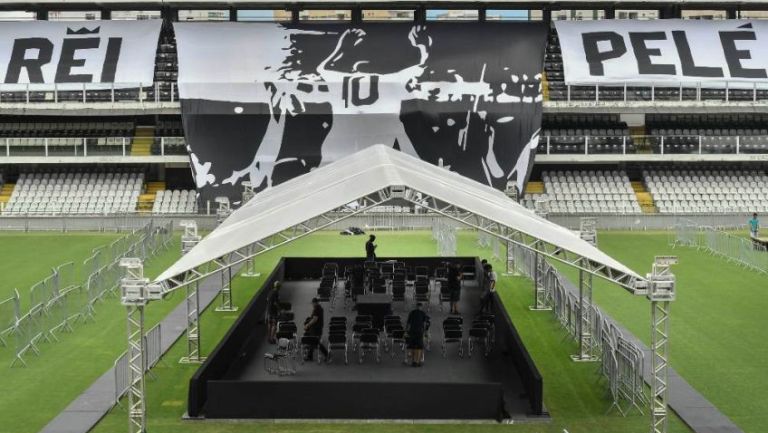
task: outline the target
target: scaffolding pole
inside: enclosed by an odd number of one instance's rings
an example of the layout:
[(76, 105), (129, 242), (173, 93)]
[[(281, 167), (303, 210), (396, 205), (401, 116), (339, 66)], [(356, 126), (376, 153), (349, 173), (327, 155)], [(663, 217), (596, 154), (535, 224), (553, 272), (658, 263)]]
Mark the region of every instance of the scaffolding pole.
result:
[(220, 306), (216, 308), (216, 312), (233, 312), (238, 311), (238, 307), (234, 306), (232, 302), (232, 293), (231, 289), (232, 279), (232, 269), (231, 266), (222, 269), (220, 273), (221, 277), (221, 301)]
[(136, 305), (127, 307), (128, 318), (127, 322), (129, 358), (130, 385), (128, 395), (129, 429), (129, 433), (146, 433), (145, 387), (144, 374), (145, 357), (144, 336), (144, 305)]
[(530, 306), (530, 310), (539, 311), (550, 311), (552, 308), (547, 305), (545, 297), (546, 296), (545, 277), (544, 260), (538, 252), (536, 251), (534, 255), (533, 273), (534, 293), (534, 305)]
[(506, 268), (504, 276), (519, 276), (520, 274), (518, 270), (514, 252), (515, 244), (506, 240)]
[(122, 258), (119, 265), (124, 268), (126, 273), (121, 282), (121, 303), (127, 308), (127, 330), (130, 383), (128, 397), (129, 433), (144, 433), (146, 429), (145, 390), (144, 373), (145, 359), (144, 322), (144, 308), (147, 302), (146, 291), (149, 280), (143, 276), (143, 264), (139, 258)]
[(579, 269), (579, 308), (578, 313), (579, 317), (577, 330), (578, 334), (579, 352), (571, 356), (572, 360), (578, 362), (591, 362), (599, 360), (594, 351), (595, 342), (592, 337), (591, 328), (592, 285), (593, 281), (592, 275)]
[(186, 286), (187, 331), (187, 355), (181, 358), (179, 362), (184, 364), (202, 363), (206, 358), (201, 355), (200, 351), (201, 347), (200, 340), (199, 315), (199, 282), (194, 283)]
[(246, 259), (244, 267), (245, 269), (241, 276), (246, 277), (259, 277), (262, 275), (256, 271), (255, 266), (255, 258), (253, 254), (254, 252), (253, 244), (249, 244), (247, 248), (247, 252), (248, 258)]
[(675, 300), (675, 277), (672, 273), (670, 267), (678, 262), (676, 256), (656, 256), (651, 274), (648, 275), (648, 298), (651, 304), (651, 321), (652, 325), (651, 334), (651, 368), (653, 374), (651, 388), (651, 433), (666, 433), (668, 429), (669, 359), (669, 330), (670, 308), (671, 302)]

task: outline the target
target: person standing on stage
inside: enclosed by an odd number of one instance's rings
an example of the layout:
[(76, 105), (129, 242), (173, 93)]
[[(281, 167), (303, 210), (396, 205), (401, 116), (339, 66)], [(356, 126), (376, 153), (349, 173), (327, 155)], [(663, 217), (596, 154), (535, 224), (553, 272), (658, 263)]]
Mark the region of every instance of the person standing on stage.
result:
[(461, 280), (461, 273), (460, 266), (457, 262), (456, 264), (451, 264), (448, 269), (447, 282), (450, 294), (451, 314), (460, 314), (458, 310), (458, 304), (460, 300)]
[(375, 235), (370, 235), (368, 240), (365, 245), (366, 255), (366, 262), (374, 262), (376, 259), (375, 249), (376, 251), (377, 245), (373, 242), (377, 239)]
[(406, 323), (407, 345), (408, 355), (411, 361), (412, 367), (419, 367), (423, 366), (424, 356), (424, 335), (429, 326), (430, 320), (429, 316), (422, 310), (422, 303), (417, 303), (415, 309), (409, 313)]
[(492, 270), (492, 264), (486, 263), (483, 270), (484, 274), (483, 285), (483, 292), (481, 296), (481, 304), (480, 313), (493, 313), (493, 297), (496, 290), (496, 286), (497, 274)]
[(747, 222), (749, 223), (750, 235), (753, 238), (758, 238), (759, 224), (758, 216), (757, 213), (753, 213), (752, 218)]
[[(312, 302), (313, 309), (310, 317), (306, 321), (304, 327), (305, 335), (318, 337), (318, 350), (324, 357), (327, 362), (331, 362), (331, 357), (326, 347), (322, 343), (322, 337), (324, 322), (324, 311), (317, 298), (313, 298), (311, 302)], [(312, 361), (312, 352), (310, 352), (305, 360), (306, 361)]]

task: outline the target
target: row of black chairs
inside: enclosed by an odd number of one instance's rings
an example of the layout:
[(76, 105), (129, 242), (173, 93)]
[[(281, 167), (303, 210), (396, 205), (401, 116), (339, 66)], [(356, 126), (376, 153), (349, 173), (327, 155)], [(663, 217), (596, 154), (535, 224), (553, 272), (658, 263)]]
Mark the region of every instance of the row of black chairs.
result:
[[(468, 356), (471, 357), (475, 349), (480, 345), (483, 350), (483, 356), (487, 357), (490, 353), (495, 343), (495, 316), (488, 314), (481, 314), (474, 318), (469, 327), (467, 335)], [(457, 346), (457, 352), (460, 359), (464, 354), (464, 344), (465, 340), (464, 335), (464, 322), (462, 316), (450, 316), (443, 320), (443, 325), (442, 357), (447, 358), (449, 345), (453, 344)]]

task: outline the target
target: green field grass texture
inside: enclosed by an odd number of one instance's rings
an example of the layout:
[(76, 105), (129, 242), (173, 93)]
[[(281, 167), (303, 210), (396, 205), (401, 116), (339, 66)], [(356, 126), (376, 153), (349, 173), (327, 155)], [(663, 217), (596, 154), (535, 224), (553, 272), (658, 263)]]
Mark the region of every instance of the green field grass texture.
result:
[[(680, 375), (746, 432), (762, 433), (768, 429), (768, 375), (765, 371), (768, 347), (765, 340), (768, 327), (768, 276), (742, 267), (724, 259), (690, 247), (670, 247), (667, 235), (620, 232), (604, 232), (599, 235), (599, 247), (643, 276), (649, 271), (655, 255), (673, 254), (679, 256), (679, 264), (672, 268), (677, 278), (677, 300), (671, 305), (671, 363)], [(650, 338), (650, 309), (648, 301), (643, 298), (634, 298), (610, 283), (596, 280), (595, 299), (602, 308), (626, 326), (647, 344)], [(572, 271), (567, 271), (574, 282), (577, 275)]]
[[(27, 368), (9, 368), (13, 354), (13, 340), (7, 348), (0, 346), (0, 433), (34, 433), (41, 429), (97, 378), (110, 368), (115, 360), (126, 348), (125, 310), (116, 298), (108, 298), (96, 307), (95, 322), (74, 324), (74, 332), (59, 334), (59, 343), (40, 343), (40, 357), (27, 355)], [(71, 260), (83, 261), (91, 253), (91, 248), (107, 243), (119, 236), (112, 234), (40, 234), (36, 233), (16, 234), (2, 233), (0, 237), (3, 247), (0, 251), (0, 264), (4, 281), (0, 282), (0, 290), (6, 291), (15, 287), (27, 287), (45, 276), (52, 266)], [(169, 248), (147, 262), (145, 272), (148, 276), (156, 276), (180, 256), (179, 239), (177, 235)], [(147, 322), (151, 327), (167, 314), (184, 296), (174, 295), (169, 299), (154, 306), (147, 314)]]
[(18, 289), (23, 312), (29, 308), (29, 290), (32, 285), (52, 274), (52, 268), (70, 261), (77, 262), (75, 266), (80, 266), (85, 258), (89, 256), (94, 248), (108, 244), (118, 238), (119, 234), (111, 233), (93, 233), (70, 235), (64, 235), (60, 233), (30, 233), (0, 232), (0, 276), (0, 301), (12, 297), (14, 289)]
[[(610, 402), (606, 399), (604, 383), (599, 383), (594, 364), (573, 363), (568, 356), (576, 351), (576, 345), (563, 339), (565, 335), (550, 313), (528, 311), (531, 294), (530, 281), (520, 278), (502, 278), (500, 288), (504, 301), (544, 378), (545, 390), (545, 403), (553, 418), (551, 422), (543, 424), (487, 425), (365, 424), (303, 423), (293, 424), (182, 421), (181, 416), (185, 413), (188, 381), (197, 366), (176, 364), (186, 349), (184, 341), (178, 342), (155, 370), (156, 379), (147, 382), (149, 431), (214, 433), (237, 432), (357, 432), (364, 430), (379, 433), (392, 432), (463, 432), (478, 433), (504, 430), (519, 433), (562, 433), (564, 428), (573, 433), (644, 433), (648, 431), (649, 416), (637, 414), (624, 418), (614, 413), (605, 415)], [(260, 256), (255, 265), (265, 278), (281, 256), (363, 256), (365, 237), (343, 237), (333, 233), (318, 233)], [(377, 238), (379, 256), (435, 256), (438, 250), (428, 232), (379, 232)], [(209, 353), (238, 316), (232, 313), (218, 313), (209, 308), (200, 319), (203, 353)], [(234, 301), (243, 307), (261, 284), (262, 279), (237, 277), (233, 283)], [(121, 431), (125, 428), (127, 415), (124, 409), (116, 408), (93, 431), (99, 433)], [(459, 240), (459, 254), (480, 254), (489, 252), (476, 250), (474, 235), (462, 234)], [(689, 432), (679, 419), (672, 417), (670, 432)], [(435, 352), (428, 356), (440, 356)]]

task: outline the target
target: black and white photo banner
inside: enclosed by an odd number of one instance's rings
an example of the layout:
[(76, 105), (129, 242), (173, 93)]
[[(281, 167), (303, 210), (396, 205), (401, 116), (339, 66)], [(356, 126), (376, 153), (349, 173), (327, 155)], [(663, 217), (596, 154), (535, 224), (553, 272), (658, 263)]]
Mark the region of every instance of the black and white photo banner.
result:
[(547, 28), (540, 23), (366, 23), (358, 25), (327, 23), (176, 23), (175, 28), (179, 59), (179, 87), (184, 127), (196, 183), (204, 201), (223, 194), (239, 202), (242, 181), (249, 181), (259, 189), (267, 188), (372, 145), (384, 144), (502, 190), (510, 183), (522, 190), (530, 171), (541, 122), (542, 102), (541, 75)]
[(749, 87), (748, 83), (768, 84), (768, 22), (757, 20), (719, 20), (711, 21), (689, 20), (599, 20), (595, 21), (557, 21), (556, 27), (562, 50), (566, 84), (609, 84), (632, 83), (672, 85), (701, 83), (702, 87), (723, 87), (726, 82), (738, 83), (738, 87)]
[(61, 90), (91, 88), (150, 86), (153, 81), (155, 58), (162, 20), (120, 21), (108, 21), (81, 21), (57, 22), (49, 21), (3, 22), (0, 26), (0, 88), (7, 90), (21, 89), (44, 90), (56, 88)]

